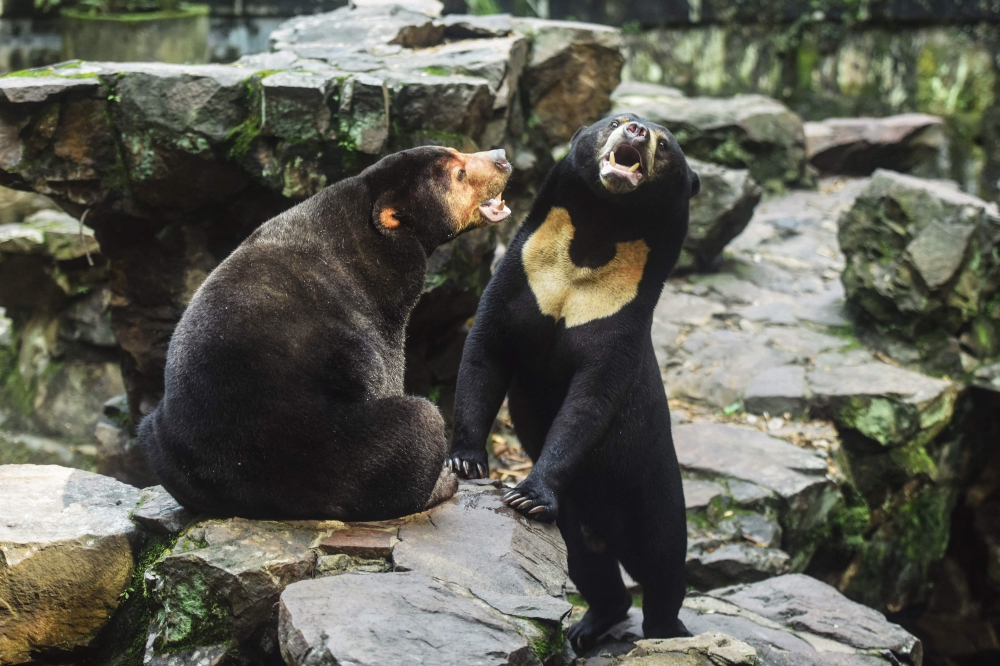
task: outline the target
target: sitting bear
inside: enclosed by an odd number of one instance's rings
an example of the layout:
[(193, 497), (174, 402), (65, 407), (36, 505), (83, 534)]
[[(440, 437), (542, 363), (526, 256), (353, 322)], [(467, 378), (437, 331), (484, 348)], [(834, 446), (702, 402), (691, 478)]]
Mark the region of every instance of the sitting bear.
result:
[(632, 600), (622, 581), (618, 562), (643, 588), (644, 636), (654, 638), (689, 635), (677, 616), (685, 593), (686, 520), (681, 478), (672, 439), (668, 406), (651, 338), (653, 312), (665, 283), (678, 258), (687, 231), (690, 199), (701, 187), (671, 132), (629, 113), (607, 118), (577, 132), (567, 156), (552, 170), (482, 297), (459, 370), (451, 469), (472, 479), (488, 474), (485, 441), (506, 393), (517, 436), (535, 464), (527, 478), (504, 496), (504, 502), (531, 519), (556, 522), (567, 545), (570, 576), (590, 606), (584, 617), (567, 632), (573, 646), (580, 652), (626, 615)]
[(236, 515), (250, 518), (380, 520), (420, 511), (452, 495), (458, 487), (455, 474), (442, 472), (448, 450), (444, 423), (434, 404), (423, 398), (403, 394), (405, 327), (424, 285), (427, 257), (436, 247), (464, 231), (500, 221), (511, 213), (499, 197), (512, 170), (502, 150), (469, 154), (442, 147), (421, 147), (390, 155), (356, 176), (341, 181), (262, 225), (209, 275), (196, 293), (175, 330), (168, 349), (163, 400), (139, 425), (140, 448), (168, 491), (186, 508), (214, 515)]

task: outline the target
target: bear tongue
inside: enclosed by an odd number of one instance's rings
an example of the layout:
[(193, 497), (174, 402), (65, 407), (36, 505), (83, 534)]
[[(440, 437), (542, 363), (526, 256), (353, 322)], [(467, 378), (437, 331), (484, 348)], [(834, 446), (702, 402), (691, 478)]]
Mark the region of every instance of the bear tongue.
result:
[(498, 198), (492, 198), (480, 204), (479, 209), (483, 216), (490, 221), (495, 223), (503, 220), (511, 214), (510, 208), (506, 206), (504, 201)]
[(622, 165), (614, 163), (609, 159), (605, 159), (601, 169), (601, 175), (606, 176), (613, 174), (627, 179), (633, 187), (637, 186), (643, 176), (639, 168), (639, 162), (631, 166), (633, 167), (626, 167)]

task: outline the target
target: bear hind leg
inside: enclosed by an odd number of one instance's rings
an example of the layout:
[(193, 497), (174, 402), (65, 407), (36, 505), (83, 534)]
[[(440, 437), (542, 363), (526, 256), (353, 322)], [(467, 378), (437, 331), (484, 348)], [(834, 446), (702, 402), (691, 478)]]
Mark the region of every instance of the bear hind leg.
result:
[(571, 578), (589, 606), (583, 618), (568, 629), (567, 637), (574, 650), (579, 654), (596, 644), (597, 640), (613, 626), (625, 619), (632, 604), (632, 599), (623, 582), (617, 558), (606, 544), (591, 536), (588, 529), (580, 523), (572, 510), (560, 512), (556, 521), (567, 547), (569, 572)]

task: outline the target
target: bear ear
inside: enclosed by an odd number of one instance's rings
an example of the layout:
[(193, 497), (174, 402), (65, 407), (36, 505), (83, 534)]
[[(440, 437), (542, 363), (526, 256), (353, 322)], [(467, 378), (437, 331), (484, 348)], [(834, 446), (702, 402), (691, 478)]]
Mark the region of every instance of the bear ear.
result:
[(690, 196), (693, 197), (697, 195), (700, 191), (700, 178), (698, 174), (691, 169), (691, 191)]
[(576, 140), (581, 133), (586, 129), (587, 129), (587, 126), (581, 126), (574, 134), (571, 138), (570, 142), (571, 146)]
[(379, 224), (386, 229), (397, 229), (400, 225), (400, 220), (398, 219), (396, 209), (390, 206), (382, 206), (378, 214)]

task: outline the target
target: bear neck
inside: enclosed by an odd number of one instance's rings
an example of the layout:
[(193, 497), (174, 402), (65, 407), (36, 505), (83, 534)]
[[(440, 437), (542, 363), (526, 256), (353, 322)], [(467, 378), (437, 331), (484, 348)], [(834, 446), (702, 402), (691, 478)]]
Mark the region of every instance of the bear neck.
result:
[(383, 331), (388, 337), (394, 338), (401, 335), (422, 291), (427, 267), (427, 255), (422, 245), (407, 232), (386, 234), (377, 229), (372, 219), (372, 201), (367, 187), (359, 177), (347, 179), (330, 188), (330, 209), (337, 210), (335, 214), (327, 215), (322, 234), (328, 252), (337, 259), (337, 263), (357, 275), (360, 284), (368, 285), (367, 302), (369, 314), (380, 320)]

